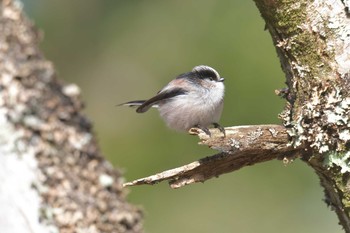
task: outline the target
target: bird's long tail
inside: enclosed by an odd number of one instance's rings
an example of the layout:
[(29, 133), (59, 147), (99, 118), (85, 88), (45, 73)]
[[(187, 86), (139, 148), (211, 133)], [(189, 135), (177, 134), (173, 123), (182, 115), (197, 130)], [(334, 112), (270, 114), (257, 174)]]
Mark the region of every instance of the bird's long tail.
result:
[(159, 105), (155, 104), (150, 105), (148, 104), (145, 106), (142, 105), (147, 101), (143, 100), (137, 100), (135, 101), (131, 101), (117, 105), (118, 106), (122, 106), (137, 107), (136, 112), (139, 113), (143, 113), (147, 111), (150, 107), (158, 108), (158, 106)]
[(134, 101), (130, 101), (125, 103), (119, 104), (116, 106), (123, 106), (136, 107), (140, 106), (146, 101), (144, 100), (138, 100)]

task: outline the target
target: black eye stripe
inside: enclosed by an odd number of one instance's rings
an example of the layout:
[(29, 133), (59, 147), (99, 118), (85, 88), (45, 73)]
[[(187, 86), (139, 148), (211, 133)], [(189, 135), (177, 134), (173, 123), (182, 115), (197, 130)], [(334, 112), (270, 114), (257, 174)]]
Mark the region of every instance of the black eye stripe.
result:
[(213, 71), (209, 70), (202, 70), (197, 72), (200, 77), (202, 78), (217, 79), (216, 75)]
[(193, 71), (181, 74), (175, 78), (178, 79), (185, 79), (193, 83), (198, 84), (203, 80), (219, 81), (220, 77), (215, 71), (208, 69), (201, 69), (199, 70), (193, 70)]

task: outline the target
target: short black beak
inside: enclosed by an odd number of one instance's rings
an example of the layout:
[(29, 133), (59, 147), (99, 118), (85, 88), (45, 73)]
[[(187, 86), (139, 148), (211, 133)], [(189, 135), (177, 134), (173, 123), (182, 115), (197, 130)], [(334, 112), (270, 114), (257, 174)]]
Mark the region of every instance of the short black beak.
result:
[(223, 82), (225, 79), (221, 77), (218, 81), (221, 82)]

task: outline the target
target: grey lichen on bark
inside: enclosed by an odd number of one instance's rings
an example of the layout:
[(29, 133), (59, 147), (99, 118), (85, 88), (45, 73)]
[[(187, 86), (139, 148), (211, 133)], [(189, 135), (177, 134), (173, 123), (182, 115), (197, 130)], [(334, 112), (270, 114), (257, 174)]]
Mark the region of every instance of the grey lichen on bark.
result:
[(316, 171), (325, 190), (327, 204), (331, 206), (336, 212), (342, 225), (346, 231), (350, 233), (350, 217), (349, 213), (350, 181), (349, 177), (350, 167), (350, 133), (349, 129), (350, 123), (350, 98), (348, 90), (350, 86), (350, 19), (348, 15), (347, 8), (343, 1), (324, 0), (306, 1), (283, 0), (281, 1), (255, 0), (268, 29), (271, 34), (285, 74), (289, 92), (285, 94), (288, 103), (281, 117), (286, 128), (291, 138), (293, 145), (297, 147), (302, 145), (306, 149), (300, 156)]
[(42, 35), (29, 20), (23, 14), (21, 5), (18, 1), (2, 0), (0, 4), (0, 162), (0, 190), (5, 190), (0, 196), (0, 217), (1, 232), (127, 232), (131, 233), (142, 232), (142, 212), (125, 200), (126, 190), (122, 188), (123, 178), (121, 173), (105, 160), (101, 154), (95, 139), (90, 122), (82, 113), (83, 105), (80, 99), (80, 89), (75, 85), (65, 85), (56, 78), (56, 74), (52, 63), (43, 56), (38, 47)]

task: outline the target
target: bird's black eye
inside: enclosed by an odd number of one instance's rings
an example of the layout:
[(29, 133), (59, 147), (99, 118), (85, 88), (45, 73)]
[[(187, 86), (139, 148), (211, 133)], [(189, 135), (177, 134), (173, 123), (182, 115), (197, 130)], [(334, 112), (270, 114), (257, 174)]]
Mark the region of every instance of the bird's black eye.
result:
[(214, 81), (214, 78), (210, 76), (207, 78), (211, 81)]

